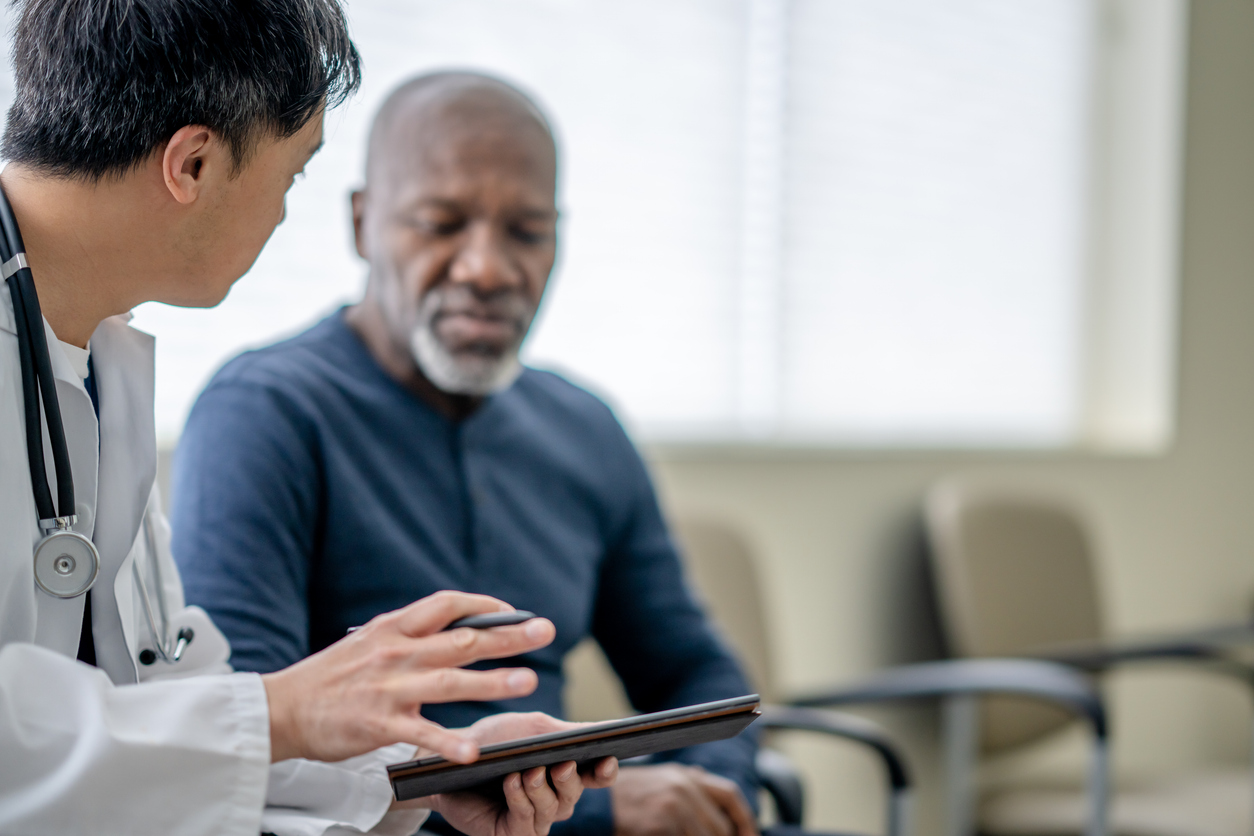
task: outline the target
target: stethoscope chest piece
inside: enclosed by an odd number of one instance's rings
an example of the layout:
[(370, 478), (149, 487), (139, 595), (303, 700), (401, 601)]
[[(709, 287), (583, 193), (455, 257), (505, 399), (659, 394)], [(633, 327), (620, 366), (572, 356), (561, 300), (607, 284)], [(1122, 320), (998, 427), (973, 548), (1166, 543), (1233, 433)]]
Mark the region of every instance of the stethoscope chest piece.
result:
[(47, 593), (59, 598), (72, 598), (87, 592), (93, 585), (99, 573), (100, 561), (99, 553), (91, 540), (81, 534), (68, 530), (56, 530), (44, 537), (37, 545), (34, 552), (34, 574), (37, 585)]

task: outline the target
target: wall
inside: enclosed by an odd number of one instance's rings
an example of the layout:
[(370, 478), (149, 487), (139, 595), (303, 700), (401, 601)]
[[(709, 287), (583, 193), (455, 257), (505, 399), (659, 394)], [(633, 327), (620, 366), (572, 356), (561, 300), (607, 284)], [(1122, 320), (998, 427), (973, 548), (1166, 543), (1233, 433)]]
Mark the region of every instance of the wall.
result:
[[(1254, 3), (1243, 0), (1194, 0), (1191, 11), (1182, 251), (1181, 363), (1177, 441), (1167, 454), (1151, 458), (943, 453), (878, 453), (656, 449), (650, 455), (665, 501), (673, 513), (698, 513), (738, 520), (756, 545), (768, 577), (766, 591), (773, 604), (778, 673), (786, 687), (801, 689), (936, 652), (917, 581), (919, 499), (934, 479), (951, 474), (1050, 489), (1076, 498), (1095, 521), (1111, 626), (1119, 634), (1180, 628), (1247, 616), (1254, 593), (1254, 241)], [(1249, 700), (1230, 685), (1157, 672), (1124, 674), (1112, 684), (1120, 774), (1149, 774), (1249, 759)], [(807, 746), (803, 759), (819, 770), (814, 824), (876, 831), (875, 775), (851, 762)], [(931, 717), (917, 710), (898, 722), (923, 759)], [(935, 816), (935, 797), (929, 788), (921, 812), (929, 823)]]

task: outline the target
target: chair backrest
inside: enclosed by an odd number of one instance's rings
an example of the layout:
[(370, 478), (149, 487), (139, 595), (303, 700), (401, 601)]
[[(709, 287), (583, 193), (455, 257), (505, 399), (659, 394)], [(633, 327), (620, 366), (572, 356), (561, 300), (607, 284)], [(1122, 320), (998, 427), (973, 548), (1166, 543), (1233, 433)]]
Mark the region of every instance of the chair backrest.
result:
[[(949, 482), (936, 486), (927, 497), (925, 512), (931, 562), (940, 612), (951, 654), (960, 657), (1015, 656), (1054, 644), (1100, 640), (1102, 631), (1099, 597), (1090, 538), (1081, 514), (1062, 500), (1023, 492)], [(985, 751), (1002, 749), (1032, 741), (1069, 723), (1069, 717), (1056, 709), (1018, 700), (989, 700), (981, 721)]]
[[(681, 516), (674, 520), (672, 528), (682, 554), (688, 579), (723, 638), (738, 656), (752, 685), (769, 702), (776, 694), (769, 658), (769, 643), (761, 585), (752, 552), (744, 537), (734, 527), (711, 519)], [(629, 708), (618, 681), (596, 644), (588, 640), (569, 654), (565, 663), (567, 686), (564, 699), (567, 716), (575, 720), (599, 720), (625, 716)]]
[(728, 523), (700, 517), (679, 517), (674, 521), (673, 530), (679, 542), (689, 578), (707, 612), (742, 664), (751, 684), (767, 703), (773, 701), (777, 695), (770, 659), (770, 639), (762, 584), (752, 550), (742, 533)]

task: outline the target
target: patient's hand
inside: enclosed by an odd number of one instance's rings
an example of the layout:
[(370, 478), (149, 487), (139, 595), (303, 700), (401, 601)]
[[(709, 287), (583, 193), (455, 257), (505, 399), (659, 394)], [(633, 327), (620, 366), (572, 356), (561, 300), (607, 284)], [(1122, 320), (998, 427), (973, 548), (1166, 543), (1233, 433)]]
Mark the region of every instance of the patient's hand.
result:
[[(585, 787), (607, 787), (613, 783), (618, 773), (617, 760), (608, 758), (599, 763), (592, 774), (580, 775), (573, 760), (547, 768), (540, 767), (507, 776), (503, 780), (505, 804), (468, 792), (445, 794), (399, 803), (393, 806), (427, 808), (438, 811), (455, 827), (470, 836), (547, 836), (552, 822), (568, 819)], [(460, 732), (481, 745), (574, 728), (580, 724), (562, 721), (540, 713), (505, 713), (487, 717)]]
[(615, 836), (757, 836), (757, 829), (753, 814), (737, 785), (725, 778), (711, 774), (698, 767), (675, 764), (623, 768), (612, 790)]
[(482, 746), (543, 734), (574, 729), (588, 724), (561, 720), (540, 712), (519, 713), (515, 712), (507, 712), (488, 716), (459, 731)]

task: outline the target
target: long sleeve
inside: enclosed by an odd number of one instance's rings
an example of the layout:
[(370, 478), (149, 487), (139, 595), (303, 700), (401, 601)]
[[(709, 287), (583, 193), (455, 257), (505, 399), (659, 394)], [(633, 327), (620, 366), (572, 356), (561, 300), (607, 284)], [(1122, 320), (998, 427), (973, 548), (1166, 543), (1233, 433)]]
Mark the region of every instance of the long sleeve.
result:
[[(716, 635), (712, 625), (694, 599), (686, 583), (676, 548), (667, 530), (644, 464), (633, 451), (625, 478), (631, 481), (634, 501), (625, 525), (614, 541), (602, 569), (592, 631), (624, 685), (634, 707), (641, 711), (654, 711), (751, 693), (751, 689), (733, 655)], [(670, 755), (673, 760), (696, 765), (736, 781), (752, 805), (756, 801), (757, 787), (753, 765), (757, 741), (752, 729), (734, 739), (689, 748)]]
[(411, 760), (415, 754), (415, 747), (407, 744), (396, 744), (342, 762), (330, 764), (303, 760), (284, 761), (271, 766), (269, 787), (261, 829), (276, 836), (321, 836), (347, 832), (345, 828), (382, 836), (411, 836), (427, 818), (428, 810), (403, 810), (381, 813), (389, 809), (392, 799), (391, 789), (385, 777), (387, 764)]
[(226, 383), (210, 386), (193, 409), (176, 456), (172, 506), (173, 549), (189, 603), (203, 607), (230, 639), (234, 668), (266, 673), (287, 667), (310, 653), (308, 585), (319, 522), (320, 473), (309, 429), (275, 391), (246, 383)]
[(332, 765), (298, 760), (269, 764), (269, 727), (265, 690), (255, 674), (204, 675), (115, 687), (101, 671), (31, 644), (11, 644), (0, 651), (0, 808), (0, 833), (55, 834), (83, 832), (85, 822), (99, 836), (254, 836), (263, 830), (281, 836), (316, 836), (357, 831), (389, 836), (410, 836), (427, 816), (420, 810), (387, 812), (392, 800), (384, 766), (413, 757), (414, 747), (400, 744)]
[(0, 832), (50, 834), (81, 832), (88, 821), (92, 834), (149, 834), (213, 834), (255, 836), (259, 831), (269, 769), (269, 728), (265, 692), (258, 677), (245, 675), (204, 676), (115, 687), (103, 672), (32, 644), (11, 644), (0, 650)]

